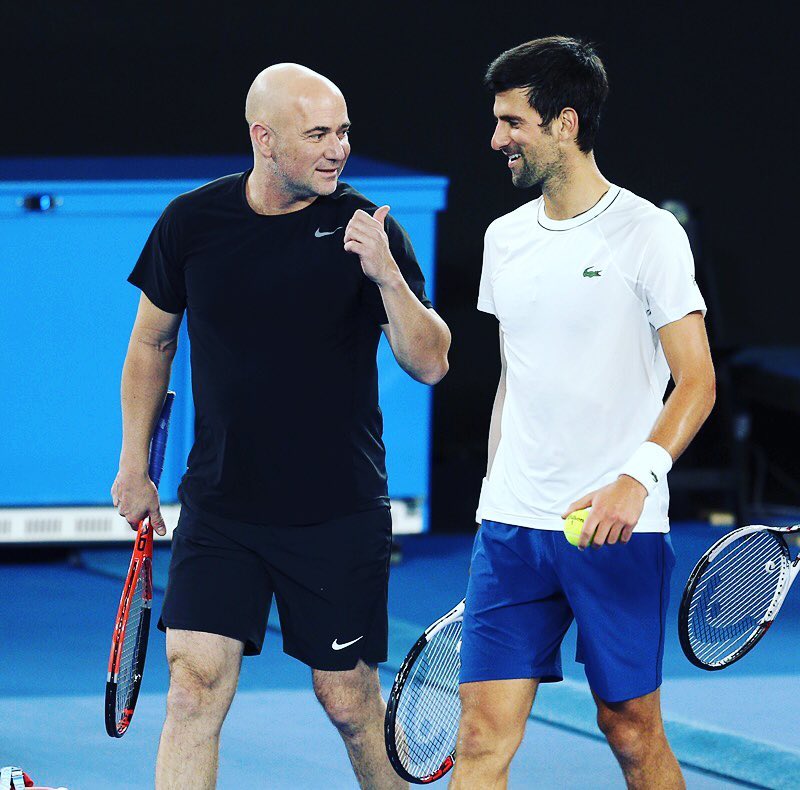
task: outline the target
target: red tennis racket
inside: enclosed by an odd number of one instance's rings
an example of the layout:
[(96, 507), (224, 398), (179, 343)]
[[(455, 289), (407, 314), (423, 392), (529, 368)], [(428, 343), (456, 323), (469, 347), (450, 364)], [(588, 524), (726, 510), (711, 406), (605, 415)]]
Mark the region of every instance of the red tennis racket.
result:
[[(151, 613), (153, 534), (148, 520), (143, 520), (139, 525), (131, 561), (119, 605), (112, 639), (105, 696), (105, 722), (107, 734), (112, 737), (122, 737), (127, 730), (134, 712), (144, 671)], [(175, 394), (171, 390), (167, 395), (151, 443), (149, 457), (149, 477), (157, 487), (163, 467), (170, 417)]]

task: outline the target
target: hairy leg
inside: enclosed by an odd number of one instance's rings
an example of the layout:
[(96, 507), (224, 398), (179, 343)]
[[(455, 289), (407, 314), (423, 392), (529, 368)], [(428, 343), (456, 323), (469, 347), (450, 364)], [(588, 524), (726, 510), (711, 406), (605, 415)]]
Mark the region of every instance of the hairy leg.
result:
[(622, 769), (628, 787), (632, 790), (683, 790), (685, 785), (679, 765), (669, 745), (664, 730), (660, 707), (660, 691), (656, 690), (650, 694), (620, 703), (606, 703), (595, 695), (598, 711), (598, 723)]
[(167, 629), (167, 654), (170, 670), (170, 686), (167, 701), (167, 714), (160, 741), (156, 770), (156, 790), (183, 790), (188, 787), (198, 790), (212, 789), (216, 786), (219, 740), (221, 727), (235, 693), (244, 645), (236, 640), (210, 633)]
[(507, 787), (510, 763), (521, 742), (539, 682), (535, 679), (511, 679), (463, 683), (460, 687), (462, 714), (457, 745), (457, 757), (452, 781), (449, 787), (459, 790), (490, 790)]
[(352, 766), (360, 787), (372, 790), (390, 790), (409, 787), (393, 770), (386, 754), (383, 730), (385, 707), (381, 694), (377, 668), (360, 662), (352, 671), (334, 671), (312, 670), (313, 683), (315, 694), (344, 741)]

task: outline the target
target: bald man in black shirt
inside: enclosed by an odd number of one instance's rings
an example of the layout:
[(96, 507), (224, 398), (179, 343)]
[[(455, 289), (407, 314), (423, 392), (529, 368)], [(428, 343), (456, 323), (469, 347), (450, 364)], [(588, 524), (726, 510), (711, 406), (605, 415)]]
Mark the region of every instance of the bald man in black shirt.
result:
[(382, 727), (384, 708), (375, 665), (387, 657), (386, 599), (391, 530), (377, 388), (376, 347), (383, 331), (401, 367), (420, 383), (435, 384), (446, 374), (450, 333), (425, 296), (424, 281), (407, 235), (388, 212), (338, 180), (350, 152), (347, 106), (339, 89), (326, 78), (295, 64), (278, 64), (260, 73), (248, 92), (246, 112), (254, 155), (253, 170), (219, 179), (172, 201), (154, 228), (129, 279), (142, 292), (122, 377), (123, 443), (119, 472), (112, 488), (113, 503), (133, 527), (147, 516), (158, 534), (165, 534), (157, 492), (147, 474), (148, 443), (167, 387), (183, 311), (188, 312), (196, 436), (180, 488), (181, 518), (174, 534), (169, 581), (159, 628), (166, 629), (171, 681), (156, 771), (157, 788), (215, 787), (220, 729), (235, 691), (242, 656), (260, 653), (272, 596), (277, 600), (286, 652), (311, 666), (315, 693), (342, 736), (360, 786), (374, 788), (403, 787), (384, 754)]

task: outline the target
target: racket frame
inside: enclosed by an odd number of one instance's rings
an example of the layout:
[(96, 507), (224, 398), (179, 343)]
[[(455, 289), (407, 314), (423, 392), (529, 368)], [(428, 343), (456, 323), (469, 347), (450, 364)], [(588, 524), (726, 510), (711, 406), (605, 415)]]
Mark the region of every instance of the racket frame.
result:
[[(117, 612), (110, 651), (105, 696), (105, 727), (109, 736), (117, 738), (122, 737), (129, 727), (138, 697), (144, 670), (148, 642), (153, 590), (152, 577), (153, 531), (148, 518), (139, 523), (131, 559)], [(121, 719), (117, 720), (116, 712), (119, 671), (132, 598), (143, 573), (144, 578), (142, 619), (140, 623), (139, 643), (131, 699)], [(169, 391), (166, 395), (151, 442), (148, 473), (151, 480), (158, 487), (162, 473), (171, 412), (175, 396), (175, 392)]]
[[(153, 589), (152, 578), (153, 534), (148, 520), (140, 522), (133, 553), (118, 609), (110, 654), (105, 699), (105, 721), (107, 733), (112, 737), (120, 738), (124, 735), (130, 723), (139, 694), (146, 656), (151, 613), (152, 593)], [(116, 708), (118, 685), (118, 674), (128, 623), (128, 615), (132, 599), (142, 574), (144, 574), (143, 603), (144, 609), (140, 626), (143, 636), (140, 640), (132, 695), (130, 703), (121, 720), (117, 720)]]
[(438, 780), (451, 770), (455, 763), (455, 747), (435, 771), (424, 777), (413, 776), (402, 764), (396, 745), (396, 716), (404, 686), (418, 657), (426, 646), (442, 629), (451, 624), (462, 620), (465, 606), (465, 599), (462, 599), (456, 606), (431, 624), (423, 633), (409, 651), (402, 663), (394, 681), (387, 704), (384, 727), (386, 751), (392, 766), (398, 775), (406, 781), (416, 784), (427, 784)]
[[(800, 554), (792, 561), (787, 542), (782, 535), (800, 532), (800, 524), (784, 527), (775, 527), (764, 525), (748, 525), (734, 530), (721, 537), (708, 549), (696, 564), (685, 585), (678, 612), (678, 632), (680, 644), (687, 659), (698, 668), (708, 671), (718, 671), (726, 668), (742, 658), (755, 647), (773, 623), (785, 600), (789, 589), (800, 571)], [(756, 625), (744, 644), (729, 656), (715, 663), (706, 663), (697, 657), (691, 645), (689, 633), (690, 605), (697, 583), (707, 568), (719, 555), (723, 550), (734, 542), (748, 535), (763, 531), (767, 531), (774, 534), (780, 542), (788, 564), (788, 571), (784, 575), (763, 618)]]

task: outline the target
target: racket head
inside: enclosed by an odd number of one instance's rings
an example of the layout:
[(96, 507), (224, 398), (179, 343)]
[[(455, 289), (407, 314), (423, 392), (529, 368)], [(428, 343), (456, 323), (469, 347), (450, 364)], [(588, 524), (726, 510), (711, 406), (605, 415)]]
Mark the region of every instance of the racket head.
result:
[(690, 575), (683, 593), (678, 615), (678, 628), (681, 647), (689, 661), (701, 669), (712, 671), (724, 669), (739, 660), (753, 648), (768, 630), (781, 604), (791, 579), (791, 561), (788, 546), (781, 532), (757, 525), (733, 531), (716, 542), (701, 558)]
[(438, 780), (453, 767), (461, 708), (459, 693), (460, 654), (464, 600), (453, 609), (430, 626), (409, 651), (395, 679), (388, 702), (384, 728), (387, 753), (394, 769), (400, 777), (411, 783), (426, 784)]
[(152, 531), (147, 523), (143, 522), (139, 528), (136, 545), (120, 601), (112, 642), (106, 686), (105, 713), (106, 732), (112, 737), (122, 737), (129, 726), (137, 701), (144, 670), (149, 633), (153, 592), (152, 577)]

